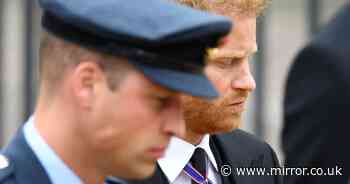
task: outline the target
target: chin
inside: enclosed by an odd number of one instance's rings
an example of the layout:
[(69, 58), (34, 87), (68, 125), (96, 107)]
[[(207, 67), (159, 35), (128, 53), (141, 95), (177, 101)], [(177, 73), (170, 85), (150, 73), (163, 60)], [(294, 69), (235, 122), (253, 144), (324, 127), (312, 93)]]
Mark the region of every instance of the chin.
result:
[(214, 134), (225, 133), (230, 132), (240, 127), (241, 121), (241, 114), (236, 114), (232, 115), (232, 114), (226, 112), (218, 113), (209, 113), (205, 112), (207, 113), (202, 113), (202, 117), (197, 114), (191, 113), (185, 114), (186, 128), (198, 134)]
[(154, 174), (156, 167), (155, 168), (155, 163), (151, 164), (136, 164), (134, 169), (133, 167), (133, 172), (128, 172), (128, 176), (124, 179), (137, 180), (142, 180), (152, 176)]

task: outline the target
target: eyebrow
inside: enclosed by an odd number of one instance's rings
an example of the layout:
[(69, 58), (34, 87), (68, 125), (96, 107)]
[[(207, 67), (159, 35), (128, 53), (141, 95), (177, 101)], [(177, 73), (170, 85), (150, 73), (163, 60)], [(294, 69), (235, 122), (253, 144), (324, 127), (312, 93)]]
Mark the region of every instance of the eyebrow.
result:
[(256, 43), (252, 48), (247, 51), (240, 52), (238, 53), (239, 52), (235, 53), (235, 52), (232, 53), (233, 57), (240, 58), (247, 56), (252, 55), (258, 52), (258, 47)]
[(214, 57), (210, 59), (212, 60), (219, 59), (238, 59), (246, 57), (252, 55), (256, 54), (258, 51), (258, 47), (256, 44), (253, 48), (247, 51), (235, 51), (228, 53), (227, 53), (217, 56), (214, 55)]

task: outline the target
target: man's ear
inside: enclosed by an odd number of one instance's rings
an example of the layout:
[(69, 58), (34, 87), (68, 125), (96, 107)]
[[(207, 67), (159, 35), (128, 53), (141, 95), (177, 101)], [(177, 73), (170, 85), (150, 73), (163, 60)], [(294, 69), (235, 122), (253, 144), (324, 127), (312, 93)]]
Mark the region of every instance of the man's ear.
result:
[(81, 63), (77, 66), (74, 69), (72, 77), (72, 84), (73, 94), (75, 97), (80, 106), (84, 108), (91, 108), (92, 105), (96, 97), (96, 93), (98, 89), (97, 86), (101, 84), (102, 81), (103, 83), (104, 77), (103, 72), (96, 62), (92, 62), (86, 61)]

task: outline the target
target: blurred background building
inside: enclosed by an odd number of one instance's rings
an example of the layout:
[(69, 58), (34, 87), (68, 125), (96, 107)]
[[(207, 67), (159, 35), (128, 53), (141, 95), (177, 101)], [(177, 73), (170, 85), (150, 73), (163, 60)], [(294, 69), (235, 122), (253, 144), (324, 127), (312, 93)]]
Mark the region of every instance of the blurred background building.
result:
[[(275, 148), (282, 161), (283, 155), (280, 149), (280, 133), (282, 125), (282, 106), (285, 82), (289, 67), (296, 54), (325, 23), (330, 20), (336, 11), (343, 6), (346, 0), (337, 0), (333, 1), (325, 0), (274, 0), (265, 14), (258, 21), (258, 31), (259, 52), (251, 62), (257, 84), (257, 88), (250, 99), (242, 128), (256, 135), (270, 143)], [(33, 110), (37, 88), (37, 74), (38, 48), (41, 30), (40, 25), (40, 10), (36, 0), (0, 0), (0, 147), (5, 145), (20, 125), (26, 120)]]

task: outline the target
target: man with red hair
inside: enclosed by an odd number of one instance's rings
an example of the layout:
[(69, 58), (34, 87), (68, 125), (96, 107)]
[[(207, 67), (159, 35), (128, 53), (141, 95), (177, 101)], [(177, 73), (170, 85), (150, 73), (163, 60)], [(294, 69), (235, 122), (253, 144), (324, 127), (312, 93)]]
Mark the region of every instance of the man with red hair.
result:
[[(249, 59), (258, 49), (256, 41), (256, 20), (268, 4), (268, 0), (224, 0), (219, 1), (207, 0), (179, 0), (179, 2), (195, 8), (205, 10), (226, 16), (234, 23), (233, 29), (229, 35), (221, 41), (221, 45), (208, 53), (206, 72), (209, 78), (221, 93), (221, 97), (213, 101), (209, 101), (190, 96), (182, 96), (182, 104), (186, 126), (185, 136), (173, 138), (164, 158), (158, 160), (158, 168), (154, 176), (147, 180), (139, 182), (130, 182), (136, 184), (185, 184), (206, 182), (213, 184), (281, 184), (282, 180), (278, 172), (273, 174), (271, 168), (280, 168), (276, 155), (268, 144), (239, 129), (242, 114), (244, 110), (246, 101), (249, 95), (255, 88), (255, 82), (249, 68)], [(265, 175), (261, 174), (245, 173), (238, 171), (240, 169), (258, 169), (266, 171)]]

